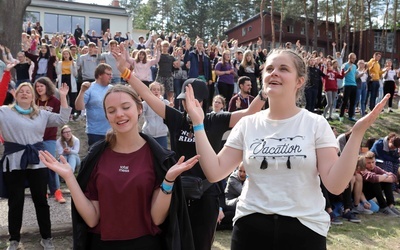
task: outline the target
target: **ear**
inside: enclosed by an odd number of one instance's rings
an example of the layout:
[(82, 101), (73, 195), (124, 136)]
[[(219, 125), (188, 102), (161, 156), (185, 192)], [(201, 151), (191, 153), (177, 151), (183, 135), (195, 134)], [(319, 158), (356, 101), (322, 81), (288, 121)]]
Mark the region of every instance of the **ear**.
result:
[(305, 81), (305, 77), (300, 77), (297, 79), (297, 83), (296, 86), (298, 89), (302, 87), (304, 85)]

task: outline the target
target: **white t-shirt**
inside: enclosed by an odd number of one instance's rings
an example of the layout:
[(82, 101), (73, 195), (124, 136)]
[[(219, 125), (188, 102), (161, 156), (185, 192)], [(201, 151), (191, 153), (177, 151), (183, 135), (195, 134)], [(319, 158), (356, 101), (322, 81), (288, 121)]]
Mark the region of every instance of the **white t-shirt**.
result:
[[(234, 223), (240, 218), (253, 213), (274, 214), (298, 218), (300, 222), (319, 234), (327, 237), (330, 222), (330, 218), (325, 209), (325, 201), (321, 189), (316, 157), (316, 149), (329, 147), (338, 148), (336, 139), (327, 121), (321, 116), (302, 109), (299, 113), (290, 118), (282, 120), (267, 120), (266, 111), (261, 111), (253, 115), (242, 118), (233, 129), (225, 145), (243, 151), (243, 163), (249, 178), (245, 184), (237, 205)], [(269, 163), (266, 169), (260, 168), (264, 159)]]

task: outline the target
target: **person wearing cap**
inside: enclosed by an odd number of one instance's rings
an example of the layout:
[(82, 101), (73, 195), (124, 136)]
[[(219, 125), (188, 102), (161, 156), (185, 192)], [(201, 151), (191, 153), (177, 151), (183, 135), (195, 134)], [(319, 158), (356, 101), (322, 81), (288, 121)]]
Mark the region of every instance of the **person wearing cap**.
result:
[[(196, 153), (194, 131), (192, 122), (186, 111), (182, 112), (165, 104), (151, 92), (147, 86), (143, 83), (132, 73), (128, 73), (128, 81), (131, 86), (154, 111), (163, 119), (169, 130), (171, 149), (176, 152), (177, 157), (183, 156), (187, 159), (197, 154)], [(208, 189), (204, 191), (204, 195), (199, 200), (187, 200), (195, 247), (197, 249), (211, 249), (215, 231), (219, 210), (219, 196), (223, 191), (218, 184), (212, 184)], [(224, 133), (235, 125), (242, 117), (259, 111), (265, 103), (265, 99), (263, 100), (258, 96), (247, 109), (231, 113), (227, 112), (219, 113), (206, 113), (204, 119), (204, 125), (209, 139), (216, 153), (221, 149), (221, 140)], [(191, 85), (194, 90), (194, 96), (200, 104), (208, 98), (208, 89), (206, 84), (203, 80), (195, 78), (189, 78), (184, 83), (180, 94), (176, 98), (182, 101), (182, 106), (186, 109), (185, 101), (186, 97), (186, 86)], [(117, 60), (118, 67), (121, 72), (127, 71), (125, 64), (127, 59), (123, 50), (121, 54), (113, 53)], [(205, 176), (198, 163), (193, 168), (185, 173), (185, 175), (196, 176), (205, 179)]]

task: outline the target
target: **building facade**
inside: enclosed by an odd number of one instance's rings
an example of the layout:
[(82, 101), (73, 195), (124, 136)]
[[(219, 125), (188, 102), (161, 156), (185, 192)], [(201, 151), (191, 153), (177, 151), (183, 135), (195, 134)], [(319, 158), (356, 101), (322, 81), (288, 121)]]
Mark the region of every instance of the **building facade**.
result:
[(40, 22), (43, 29), (43, 35), (47, 34), (51, 37), (53, 34), (58, 33), (73, 34), (77, 24), (86, 33), (93, 30), (99, 35), (109, 29), (112, 35), (115, 35), (115, 32), (122, 32), (124, 35), (127, 31), (132, 32), (132, 20), (129, 14), (124, 8), (120, 7), (118, 1), (113, 1), (113, 4), (108, 6), (101, 5), (80, 3), (67, 1), (49, 0), (32, 0), (31, 4), (27, 7), (24, 19), (24, 25), (29, 21), (33, 23)]

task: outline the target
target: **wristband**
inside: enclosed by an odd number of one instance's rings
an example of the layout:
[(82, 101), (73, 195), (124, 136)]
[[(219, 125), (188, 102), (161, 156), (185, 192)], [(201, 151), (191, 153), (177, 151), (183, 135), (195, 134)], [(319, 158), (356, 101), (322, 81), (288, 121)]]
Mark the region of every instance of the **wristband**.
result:
[(267, 101), (267, 98), (264, 98), (262, 91), (261, 89), (258, 94), (261, 100), (263, 101)]
[(173, 185), (169, 185), (164, 183), (163, 181), (160, 186), (161, 190), (164, 194), (168, 194), (167, 195), (172, 193)]
[(204, 124), (202, 123), (200, 124), (198, 124), (193, 126), (193, 130), (194, 132), (202, 130), (204, 130)]

